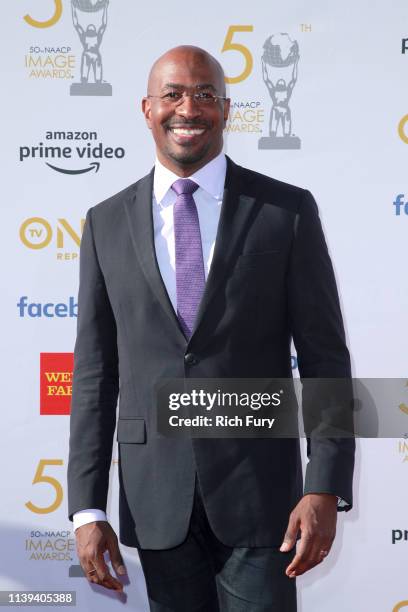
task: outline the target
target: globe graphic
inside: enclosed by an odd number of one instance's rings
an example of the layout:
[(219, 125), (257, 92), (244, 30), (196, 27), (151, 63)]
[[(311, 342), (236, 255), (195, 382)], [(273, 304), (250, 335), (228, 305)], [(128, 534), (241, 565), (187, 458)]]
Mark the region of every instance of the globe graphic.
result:
[(263, 46), (263, 59), (266, 64), (275, 67), (282, 67), (289, 66), (295, 63), (295, 62), (299, 56), (299, 50), (297, 42), (292, 40), (287, 33), (282, 33), (280, 34), (275, 34), (269, 37), (265, 42)]
[(72, 0), (73, 6), (84, 12), (96, 12), (103, 8), (107, 4), (107, 0)]

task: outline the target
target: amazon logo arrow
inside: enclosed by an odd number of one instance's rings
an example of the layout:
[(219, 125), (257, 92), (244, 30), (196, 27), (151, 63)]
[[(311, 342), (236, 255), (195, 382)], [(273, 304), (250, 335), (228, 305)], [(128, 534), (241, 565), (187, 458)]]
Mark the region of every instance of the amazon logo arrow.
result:
[(92, 162), (88, 168), (76, 170), (72, 170), (60, 168), (46, 162), (46, 165), (58, 172), (71, 175), (76, 175), (86, 173), (94, 169), (95, 169), (95, 173), (97, 173), (100, 167), (100, 163), (98, 162)]

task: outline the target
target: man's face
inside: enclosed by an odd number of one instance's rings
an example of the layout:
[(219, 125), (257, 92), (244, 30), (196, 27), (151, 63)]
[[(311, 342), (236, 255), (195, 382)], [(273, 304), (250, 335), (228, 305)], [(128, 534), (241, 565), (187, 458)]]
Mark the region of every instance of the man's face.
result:
[(157, 155), (161, 163), (181, 176), (187, 176), (203, 166), (221, 152), (223, 144), (223, 131), (229, 110), (229, 100), (225, 101), (219, 99), (214, 102), (204, 103), (197, 102), (191, 95), (183, 96), (176, 105), (172, 103), (172, 96), (184, 93), (192, 94), (200, 91), (222, 96), (224, 92), (223, 76), (217, 65), (204, 55), (196, 52), (178, 50), (167, 54), (161, 59), (151, 75), (148, 87), (148, 94), (165, 98), (147, 97), (143, 99), (142, 107), (148, 126), (151, 130), (156, 144)]

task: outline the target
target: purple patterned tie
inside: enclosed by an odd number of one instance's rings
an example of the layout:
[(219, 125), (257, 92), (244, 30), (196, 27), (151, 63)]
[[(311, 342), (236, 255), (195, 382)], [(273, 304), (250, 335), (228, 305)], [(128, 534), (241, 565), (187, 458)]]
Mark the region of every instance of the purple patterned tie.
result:
[(177, 303), (177, 314), (185, 336), (188, 340), (191, 335), (198, 309), (205, 288), (205, 274), (201, 238), (198, 215), (196, 205), (192, 195), (199, 187), (196, 183), (188, 179), (178, 179), (173, 183), (172, 188), (178, 196), (173, 210), (175, 243), (176, 281)]

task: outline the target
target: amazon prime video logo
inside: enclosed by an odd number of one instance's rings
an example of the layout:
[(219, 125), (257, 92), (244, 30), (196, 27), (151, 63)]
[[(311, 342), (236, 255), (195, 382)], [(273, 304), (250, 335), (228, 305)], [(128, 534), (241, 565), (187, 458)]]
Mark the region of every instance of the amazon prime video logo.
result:
[(103, 80), (103, 65), (102, 56), (100, 50), (103, 38), (107, 25), (107, 15), (109, 0), (71, 0), (72, 21), (82, 46), (82, 51), (80, 73), (80, 82), (71, 84), (69, 93), (73, 96), (112, 96), (112, 88), (111, 84)]
[(40, 160), (50, 169), (57, 172), (70, 175), (78, 175), (90, 172), (98, 172), (102, 163), (108, 160), (122, 160), (125, 155), (125, 149), (120, 146), (107, 146), (99, 140), (97, 132), (93, 131), (46, 131), (43, 139), (34, 146), (24, 145), (19, 147), (19, 159), (21, 163), (31, 160)]
[(297, 41), (293, 41), (287, 33), (272, 34), (265, 42), (263, 48), (263, 54), (261, 59), (263, 80), (268, 90), (272, 103), (269, 122), (269, 135), (258, 140), (258, 149), (301, 149), (301, 139), (292, 133), (292, 115), (289, 103), (297, 80), (299, 56), (299, 49)]

